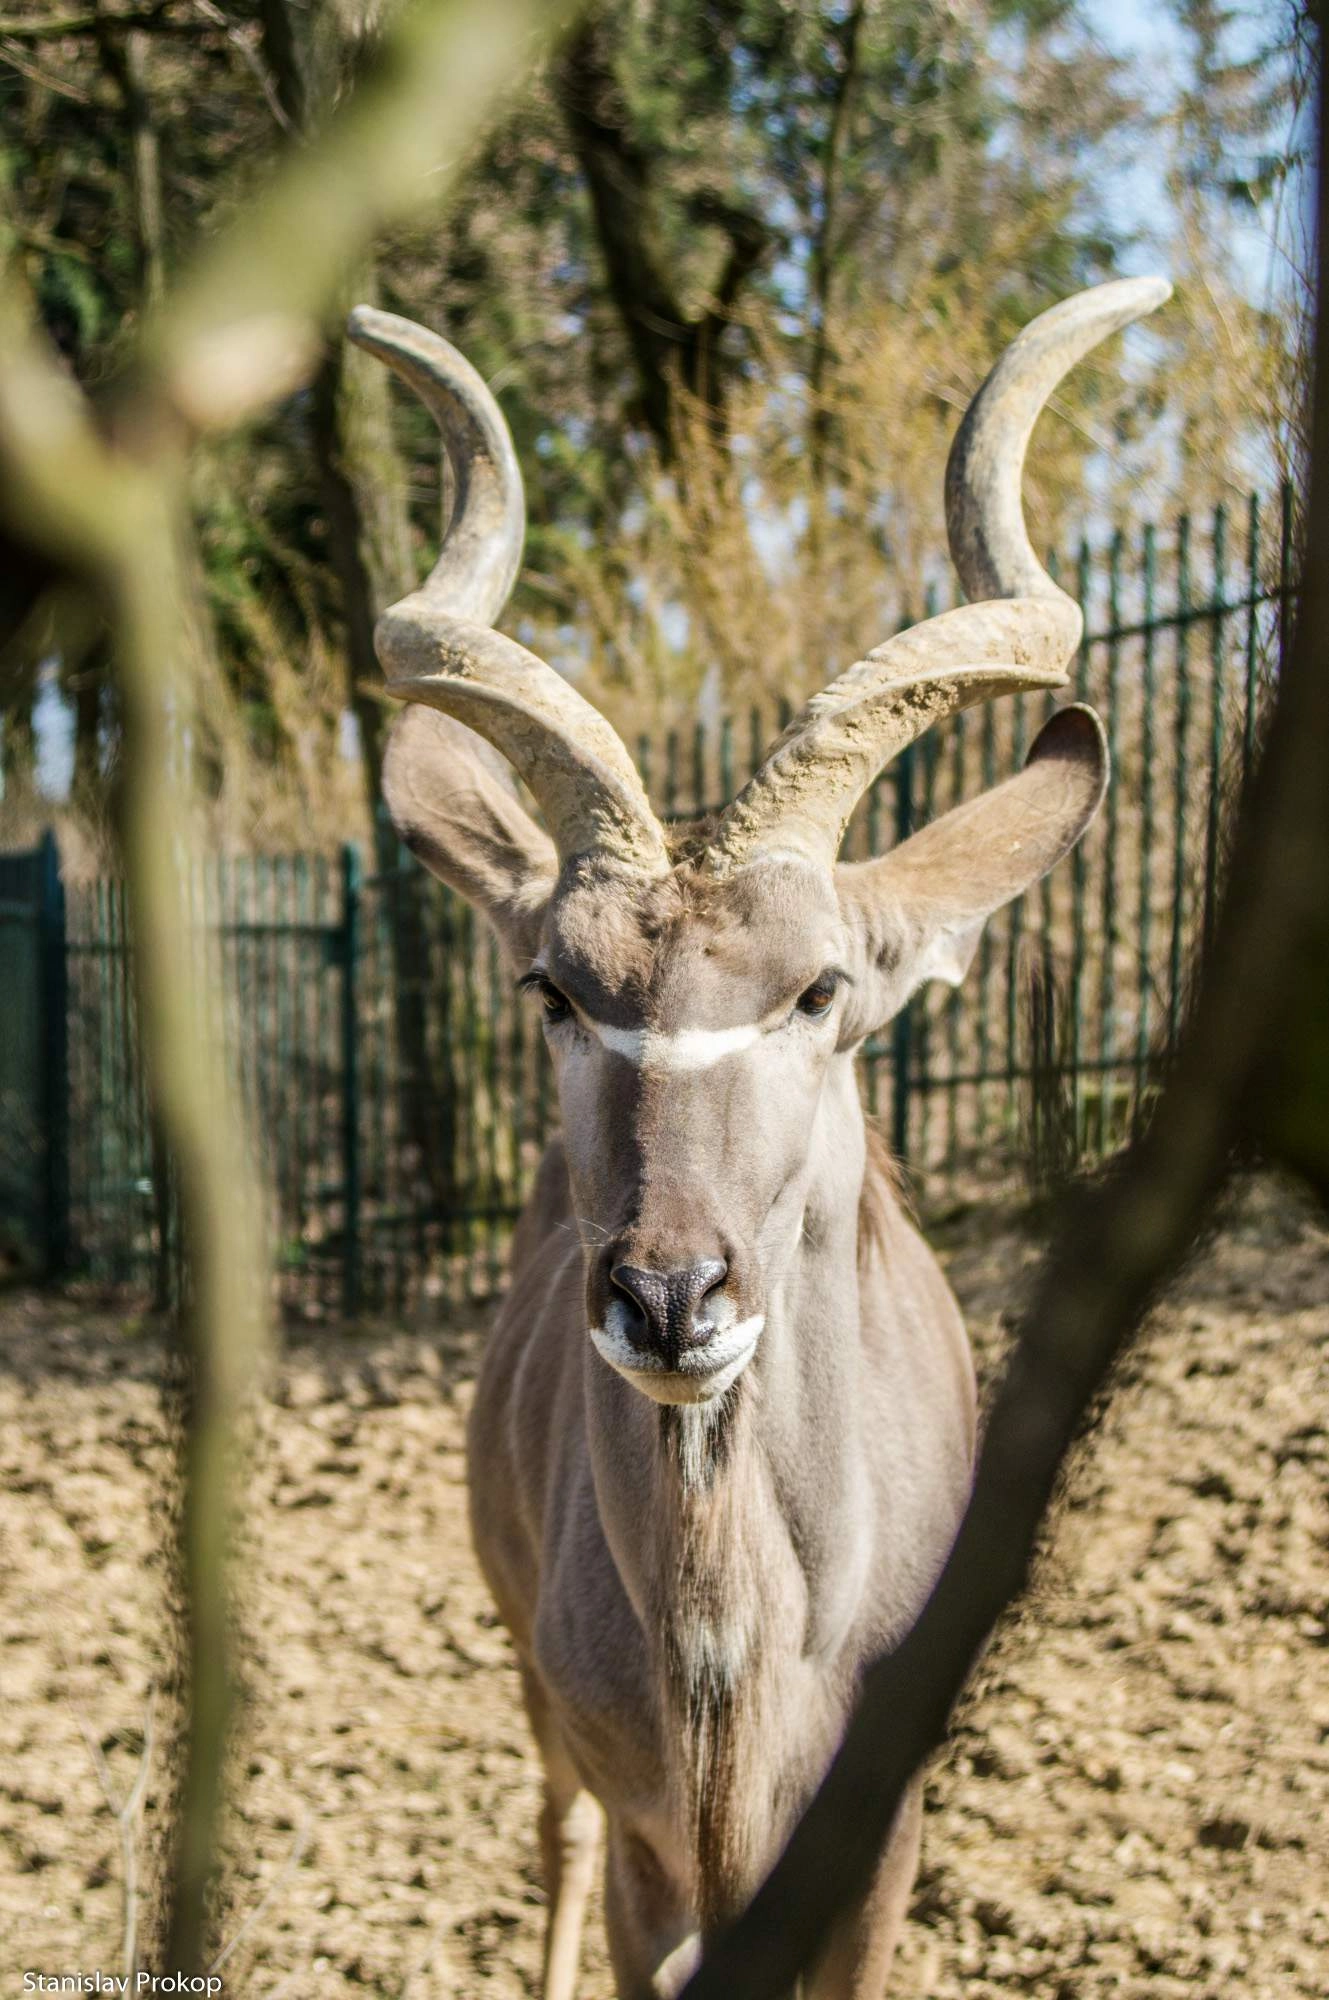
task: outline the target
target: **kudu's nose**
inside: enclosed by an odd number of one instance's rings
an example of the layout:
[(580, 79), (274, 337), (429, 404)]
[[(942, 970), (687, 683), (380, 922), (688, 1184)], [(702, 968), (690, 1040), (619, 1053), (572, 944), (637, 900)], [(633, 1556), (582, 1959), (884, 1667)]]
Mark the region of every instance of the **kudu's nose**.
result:
[(671, 1366), (676, 1366), (684, 1353), (705, 1347), (716, 1331), (714, 1320), (704, 1309), (705, 1302), (725, 1282), (729, 1267), (724, 1259), (711, 1258), (686, 1267), (664, 1271), (644, 1269), (625, 1264), (615, 1264), (610, 1273), (611, 1284), (634, 1308), (627, 1332), (634, 1345), (653, 1350)]

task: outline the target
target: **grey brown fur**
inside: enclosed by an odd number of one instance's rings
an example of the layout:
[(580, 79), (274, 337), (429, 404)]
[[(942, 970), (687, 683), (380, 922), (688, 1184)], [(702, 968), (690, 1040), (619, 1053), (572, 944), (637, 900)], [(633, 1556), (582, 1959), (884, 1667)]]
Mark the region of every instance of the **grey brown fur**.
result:
[[(1079, 617), (1036, 563), (1008, 497), (1028, 434), (1051, 383), (1097, 337), (1158, 301), (1156, 281), (1071, 300), (1022, 335), (1028, 366), (1000, 364), (962, 430), (947, 483), (953, 548), (965, 586), (998, 601), (965, 607), (878, 649), (807, 708), (718, 827), (672, 857), (619, 739), (553, 670), (490, 629), (512, 575), (515, 467), (496, 406), (445, 343), (378, 314), (358, 334), (417, 385), (422, 364), (450, 446), (478, 452), (439, 564), (426, 587), (384, 617), (380, 652), (409, 705), (390, 742), (384, 785), (397, 828), (425, 863), (484, 910), (543, 1011), (563, 1119), (513, 1241), (512, 1287), (485, 1354), (469, 1433), (472, 1516), (477, 1551), (514, 1645), (546, 1780), (541, 1836), (549, 1900), (545, 2000), (573, 2000), (582, 1917), (603, 1825), (610, 1950), (621, 2000), (661, 2000), (681, 1989), (706, 1936), (742, 1906), (766, 1871), (837, 1746), (863, 1665), (909, 1630), (946, 1555), (967, 1496), (974, 1428), (973, 1376), (959, 1312), (859, 1108), (854, 1054), (926, 978), (961, 979), (986, 917), (1052, 867), (1089, 824), (1107, 780), (1102, 733), (1089, 710), (1063, 708), (1040, 734), (1024, 770), (868, 864), (836, 864), (844, 820), (886, 755), (970, 699), (1063, 681)], [(918, 1795), (899, 1820), (873, 1888), (805, 1983), (805, 2000), (881, 2000), (917, 1859)], [(449, 549), (476, 545), (466, 493), (480, 494), (501, 546), (483, 557), (484, 587), (459, 580)], [(530, 821), (459, 720), (482, 732), (520, 769), (544, 810), (549, 834)]]

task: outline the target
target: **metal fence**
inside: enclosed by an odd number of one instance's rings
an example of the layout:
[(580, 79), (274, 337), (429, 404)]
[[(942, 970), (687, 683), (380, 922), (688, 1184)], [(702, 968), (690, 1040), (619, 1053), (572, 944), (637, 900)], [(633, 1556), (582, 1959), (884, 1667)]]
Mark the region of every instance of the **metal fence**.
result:
[[(1255, 755), (1263, 690), (1276, 675), (1291, 587), (1291, 496), (1285, 492), (1271, 524), (1253, 497), (1236, 522), (1221, 508), (1198, 534), (1189, 521), (1079, 553), (1070, 577), (1088, 621), (1074, 688), (1104, 713), (1115, 769), (1106, 807), (1071, 862), (989, 924), (964, 988), (926, 990), (862, 1056), (864, 1097), (924, 1185), (960, 1175), (1055, 1170), (1118, 1145), (1148, 1101), (1184, 1014), (1188, 971), (1213, 919), (1229, 807)], [(507, 1236), (555, 1116), (549, 1075), (536, 1026), (519, 1002), (484, 924), (389, 841), (368, 869), (358, 852), (217, 859), (191, 887), (192, 907), (268, 1189), (277, 1292), (294, 1311), (381, 1310), (487, 1292), (501, 1283)], [(62, 889), (53, 840), (34, 854), (0, 857), (0, 1231), (11, 1253), (106, 1282), (164, 1286), (176, 1255), (173, 1189), (144, 1090), (122, 884), (109, 880)], [(1016, 767), (1050, 703), (1022, 696), (959, 717), (902, 756), (872, 789), (849, 830), (848, 858), (869, 856)], [(641, 741), (637, 756), (658, 811), (676, 819), (719, 808), (745, 779), (783, 718), (778, 708)]]

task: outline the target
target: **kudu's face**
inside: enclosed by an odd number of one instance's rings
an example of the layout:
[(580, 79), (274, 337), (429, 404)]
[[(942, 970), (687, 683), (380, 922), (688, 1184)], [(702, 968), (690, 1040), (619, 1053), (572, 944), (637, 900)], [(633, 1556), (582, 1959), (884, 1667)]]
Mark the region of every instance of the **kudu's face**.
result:
[(718, 882), (682, 869), (648, 882), (592, 866), (564, 879), (550, 905), (533, 968), (527, 977), (554, 1065), (576, 1214), (586, 1252), (587, 1327), (602, 1357), (647, 1395), (666, 1403), (708, 1401), (732, 1385), (755, 1351), (772, 1297), (802, 1232), (826, 1075), (843, 1041), (852, 949), (829, 870), (773, 859)]

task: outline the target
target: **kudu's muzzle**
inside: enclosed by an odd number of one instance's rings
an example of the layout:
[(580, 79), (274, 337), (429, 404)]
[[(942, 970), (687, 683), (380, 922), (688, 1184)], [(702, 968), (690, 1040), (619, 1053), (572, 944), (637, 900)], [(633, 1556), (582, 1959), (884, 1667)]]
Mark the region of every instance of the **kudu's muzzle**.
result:
[(588, 1273), (588, 1318), (592, 1340), (603, 1359), (654, 1400), (667, 1403), (708, 1402), (732, 1385), (752, 1355), (765, 1320), (744, 1258), (728, 1244), (708, 1246), (710, 1254), (690, 1257), (646, 1243), (634, 1232), (595, 1252)]
[(709, 1258), (685, 1267), (660, 1271), (619, 1262), (610, 1269), (610, 1285), (629, 1301), (631, 1312), (624, 1329), (631, 1343), (676, 1370), (684, 1355), (699, 1355), (717, 1334), (718, 1294), (728, 1273), (727, 1259)]

